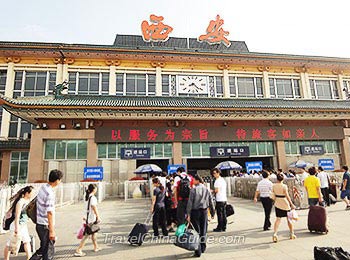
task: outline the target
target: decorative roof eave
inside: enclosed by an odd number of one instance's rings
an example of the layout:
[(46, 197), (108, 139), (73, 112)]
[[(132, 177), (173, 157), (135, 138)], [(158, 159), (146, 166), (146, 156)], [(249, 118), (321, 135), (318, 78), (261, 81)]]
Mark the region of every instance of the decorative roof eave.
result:
[(16, 45), (16, 43), (12, 43), (0, 42), (0, 56), (15, 56), (26, 57), (35, 56), (36, 58), (41, 55), (44, 57), (53, 58), (61, 57), (59, 51), (63, 52), (67, 57), (74, 58), (96, 58), (126, 60), (139, 60), (171, 62), (176, 61), (195, 63), (205, 62), (210, 63), (222, 63), (259, 65), (264, 64), (271, 66), (302, 66), (322, 68), (333, 68), (350, 69), (350, 59), (345, 58), (314, 56), (261, 53), (256, 53), (252, 52), (244, 53), (240, 53), (220, 51), (216, 53), (211, 51), (200, 50), (196, 51), (191, 50), (157, 49), (150, 49), (141, 47), (137, 49), (116, 47), (107, 45), (79, 45), (57, 44), (44, 44), (36, 46), (34, 44), (28, 45)]
[(30, 140), (0, 140), (0, 151), (3, 151), (17, 149), (29, 149), (30, 147)]
[(47, 110), (29, 109), (17, 109), (4, 106), (7, 111), (16, 116), (33, 124), (37, 124), (39, 119), (81, 119), (120, 120), (172, 120), (176, 119), (191, 120), (350, 120), (350, 112), (339, 113), (336, 115), (332, 112), (279, 111), (279, 114), (274, 111), (253, 111), (241, 110), (230, 111), (226, 110), (216, 111), (204, 111), (206, 112), (195, 110), (188, 111), (182, 110), (139, 110), (125, 110), (121, 109), (115, 110), (91, 110), (86, 109), (78, 110), (56, 109)]

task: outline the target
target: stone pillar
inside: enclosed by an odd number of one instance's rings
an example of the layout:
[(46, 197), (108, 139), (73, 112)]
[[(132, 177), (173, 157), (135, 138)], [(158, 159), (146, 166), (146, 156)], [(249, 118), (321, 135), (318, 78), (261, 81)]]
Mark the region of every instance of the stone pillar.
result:
[(155, 92), (156, 96), (162, 96), (162, 68), (159, 66), (157, 66), (156, 69), (156, 85)]
[(338, 91), (339, 95), (339, 99), (341, 100), (345, 100), (347, 99), (346, 95), (346, 91), (345, 93), (344, 88), (343, 75), (339, 73), (338, 75), (337, 84)]
[(224, 98), (230, 98), (230, 93), (229, 76), (228, 69), (223, 69), (223, 94)]
[(173, 164), (182, 164), (182, 143), (180, 142), (174, 142), (173, 145)]
[(44, 175), (44, 144), (43, 142), (44, 138), (43, 134), (45, 134), (44, 130), (45, 131), (49, 131), (50, 130), (45, 130), (33, 129), (31, 133), (30, 149), (28, 161), (28, 181), (29, 183), (33, 183), (35, 181), (40, 180), (47, 179)]
[(11, 152), (9, 151), (3, 151), (2, 153), (2, 157), (1, 170), (0, 183), (6, 182), (7, 183), (8, 183), (10, 175), (10, 168)]
[(301, 97), (305, 99), (310, 99), (312, 98), (310, 85), (308, 73), (304, 72), (301, 72), (300, 75), (300, 79)]
[[(9, 97), (13, 97), (14, 84), (15, 76), (14, 66), (14, 62), (9, 62), (8, 65), (7, 69), (7, 73), (5, 89), (5, 96)], [(9, 132), (10, 121), (11, 115), (7, 111), (3, 110), (0, 133), (0, 138), (8, 138)]]
[(263, 83), (262, 81), (263, 87), (263, 97), (265, 98), (269, 98), (271, 97), (270, 90), (269, 77), (268, 72), (269, 71), (265, 70), (261, 73), (263, 73)]
[(339, 144), (340, 146), (340, 166), (345, 165), (346, 165), (350, 166), (350, 142), (349, 144), (350, 138), (350, 129), (346, 128), (344, 128), (344, 136), (345, 136), (343, 140), (340, 140)]
[(276, 141), (276, 154), (277, 158), (278, 168), (282, 168), (280, 169), (285, 170), (287, 169), (286, 155), (285, 150), (285, 142), (283, 141)]
[(62, 69), (62, 82), (65, 81), (69, 81), (68, 65), (69, 64), (64, 63), (66, 64), (63, 64)]
[(94, 138), (91, 138), (89, 135), (89, 138), (87, 140), (87, 166), (92, 167), (98, 166), (97, 163), (97, 145), (94, 140)]
[(116, 94), (116, 67), (115, 65), (111, 65), (110, 67), (109, 76), (109, 95), (115, 96)]
[(63, 64), (59, 63), (55, 66), (57, 66), (56, 77), (56, 85), (60, 84), (64, 81), (63, 76)]

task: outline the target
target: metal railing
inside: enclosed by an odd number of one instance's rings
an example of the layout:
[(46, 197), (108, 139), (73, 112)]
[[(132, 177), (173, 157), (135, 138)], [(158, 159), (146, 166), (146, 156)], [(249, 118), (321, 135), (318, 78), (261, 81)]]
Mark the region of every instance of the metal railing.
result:
[(150, 191), (152, 190), (151, 188), (151, 184), (149, 180), (136, 180), (132, 181), (125, 181), (124, 184), (124, 197), (125, 201), (129, 199), (133, 199), (150, 198), (151, 196)]
[[(77, 183), (63, 183), (59, 185), (55, 189), (56, 203), (56, 207), (62, 207), (66, 205), (72, 204), (84, 200), (85, 193), (87, 186), (91, 183), (87, 182), (81, 182)], [(10, 207), (10, 198), (14, 195), (21, 189), (25, 187), (30, 185), (34, 187), (32, 194), (32, 198), (35, 198), (40, 188), (44, 184), (40, 183), (41, 184), (36, 183), (34, 184), (17, 184), (13, 186), (3, 185), (0, 186), (0, 233), (3, 233), (2, 227), (2, 223), (5, 215)], [(106, 183), (102, 182), (92, 182), (98, 186), (98, 190), (96, 196), (99, 202), (102, 202), (106, 197)]]

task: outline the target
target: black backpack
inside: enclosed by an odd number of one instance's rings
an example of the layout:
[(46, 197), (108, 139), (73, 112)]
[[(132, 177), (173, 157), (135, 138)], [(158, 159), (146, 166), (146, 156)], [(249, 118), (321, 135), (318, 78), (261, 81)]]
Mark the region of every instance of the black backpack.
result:
[(179, 188), (179, 196), (184, 199), (189, 198), (190, 190), (190, 181), (188, 177), (187, 176), (185, 177), (179, 177), (181, 178)]

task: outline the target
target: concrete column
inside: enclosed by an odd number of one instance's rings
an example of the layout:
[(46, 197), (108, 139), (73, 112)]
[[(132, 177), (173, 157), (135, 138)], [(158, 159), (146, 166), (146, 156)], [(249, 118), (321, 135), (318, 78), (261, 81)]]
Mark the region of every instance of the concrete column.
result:
[(110, 67), (109, 76), (109, 95), (111, 95), (115, 96), (116, 94), (116, 67), (115, 65), (111, 65)]
[(285, 151), (285, 142), (283, 141), (276, 141), (276, 154), (277, 158), (278, 168), (281, 168), (283, 170), (287, 170), (286, 154)]
[(1, 183), (5, 182), (8, 183), (10, 175), (10, 168), (11, 152), (9, 151), (3, 151), (2, 153), (2, 157), (1, 172), (0, 181)]
[(228, 69), (223, 69), (223, 94), (224, 98), (230, 98), (230, 91), (229, 80), (229, 76)]
[(174, 142), (173, 145), (173, 164), (182, 164), (182, 143), (180, 142)]
[(268, 73), (267, 71), (263, 71), (262, 74), (263, 72), (263, 97), (265, 98), (269, 98), (271, 97), (270, 90), (269, 78)]
[(69, 80), (68, 65), (69, 64), (63, 64), (62, 69), (62, 83), (63, 81), (67, 81)]
[(306, 99), (310, 99), (312, 98), (310, 85), (308, 73), (304, 72), (301, 72), (300, 75), (300, 82), (301, 94), (302, 98)]
[(340, 166), (345, 165), (350, 165), (350, 128), (343, 128), (344, 134), (344, 139), (339, 142), (340, 154)]
[(156, 96), (162, 96), (162, 68), (159, 66), (157, 66), (156, 69), (156, 87), (155, 91)]
[(344, 88), (343, 76), (342, 74), (338, 74), (337, 85), (339, 95), (339, 99), (341, 100), (345, 100), (347, 99), (345, 91), (343, 90)]
[[(14, 63), (9, 61), (7, 69), (7, 73), (5, 89), (5, 96), (9, 97), (13, 97), (14, 83), (15, 78)], [(7, 111), (3, 110), (0, 133), (0, 138), (8, 138), (9, 133), (10, 119), (11, 115)]]
[(30, 149), (28, 161), (28, 182), (31, 183), (38, 180), (44, 180), (48, 179), (44, 175), (44, 162), (43, 160), (44, 156), (43, 151), (44, 153), (44, 143), (43, 143), (45, 131), (49, 131), (47, 130), (40, 130), (34, 129), (31, 133)]
[(340, 141), (340, 157), (341, 165), (350, 165), (350, 142), (349, 144), (350, 137), (346, 135), (344, 139)]
[(56, 75), (56, 85), (60, 84), (64, 81), (63, 76), (63, 64), (59, 64), (61, 63), (57, 64)]
[(94, 140), (94, 138), (89, 138), (87, 141), (87, 166), (92, 167), (98, 166), (97, 165), (97, 145)]

